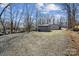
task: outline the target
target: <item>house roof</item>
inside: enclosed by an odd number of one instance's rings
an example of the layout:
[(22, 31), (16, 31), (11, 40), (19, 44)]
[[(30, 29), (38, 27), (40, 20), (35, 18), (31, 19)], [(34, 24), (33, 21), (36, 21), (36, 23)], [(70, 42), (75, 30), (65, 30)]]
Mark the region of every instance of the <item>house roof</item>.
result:
[(40, 24), (42, 25), (37, 25), (40, 26), (50, 26), (50, 24)]
[(60, 26), (57, 24), (40, 24), (42, 25), (37, 25), (40, 26)]
[(52, 25), (59, 25), (57, 24), (49, 24)]

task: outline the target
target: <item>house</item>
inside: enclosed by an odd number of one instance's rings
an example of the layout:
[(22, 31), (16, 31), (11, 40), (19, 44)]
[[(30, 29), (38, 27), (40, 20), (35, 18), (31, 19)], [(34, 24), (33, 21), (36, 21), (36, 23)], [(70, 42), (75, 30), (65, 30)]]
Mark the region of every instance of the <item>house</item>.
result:
[(51, 31), (50, 26), (49, 24), (41, 24), (43, 25), (38, 25), (38, 31), (43, 32), (50, 32)]
[(57, 24), (50, 24), (51, 30), (59, 30), (60, 28), (61, 27)]
[(52, 30), (58, 30), (62, 28), (58, 25), (56, 24), (41, 24), (43, 25), (38, 25), (38, 31), (48, 32)]

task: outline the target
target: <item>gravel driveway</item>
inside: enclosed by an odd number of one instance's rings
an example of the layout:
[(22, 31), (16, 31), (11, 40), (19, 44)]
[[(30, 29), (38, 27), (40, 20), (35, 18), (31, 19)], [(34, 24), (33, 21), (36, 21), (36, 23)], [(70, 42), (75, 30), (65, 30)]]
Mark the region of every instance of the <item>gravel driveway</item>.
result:
[(11, 34), (10, 35), (2, 36), (0, 38), (0, 55), (9, 56), (61, 56), (65, 55), (65, 51), (67, 47), (67, 45), (69, 42), (67, 38), (65, 32), (64, 34), (64, 30), (54, 30), (51, 32), (35, 32), (25, 33)]

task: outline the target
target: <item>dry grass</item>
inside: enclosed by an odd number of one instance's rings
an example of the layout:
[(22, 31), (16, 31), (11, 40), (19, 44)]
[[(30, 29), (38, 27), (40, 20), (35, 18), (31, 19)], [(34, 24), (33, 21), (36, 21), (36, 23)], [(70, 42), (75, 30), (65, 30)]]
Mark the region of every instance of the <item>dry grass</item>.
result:
[(78, 32), (71, 31), (67, 30), (69, 31), (66, 31), (68, 37), (70, 41), (70, 43), (68, 47), (68, 52), (70, 52), (66, 55), (75, 55), (75, 56), (79, 55), (79, 36)]

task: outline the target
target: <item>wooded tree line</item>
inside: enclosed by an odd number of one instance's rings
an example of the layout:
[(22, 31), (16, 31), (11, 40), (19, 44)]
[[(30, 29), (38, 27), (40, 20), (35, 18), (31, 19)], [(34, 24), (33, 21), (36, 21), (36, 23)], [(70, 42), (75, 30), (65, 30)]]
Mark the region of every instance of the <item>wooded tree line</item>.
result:
[(69, 29), (73, 28), (76, 24), (76, 16), (79, 9), (78, 8), (79, 4), (71, 3), (67, 3), (63, 4), (66, 11), (67, 11), (68, 23), (68, 27)]
[[(50, 24), (51, 21), (54, 25), (55, 23), (55, 17), (52, 15), (47, 14), (46, 16), (41, 16), (38, 9), (35, 9), (35, 16), (33, 19), (31, 15), (33, 14), (32, 8), (31, 10), (30, 8), (30, 4), (28, 4), (28, 3), (23, 5), (26, 6), (22, 8), (22, 10), (17, 9), (17, 11), (13, 12), (13, 7), (16, 7), (12, 5), (15, 5), (10, 3), (6, 5), (2, 10), (0, 14), (0, 22), (2, 26), (3, 33), (6, 34), (7, 33), (7, 29), (11, 30), (10, 31), (10, 33), (21, 31), (21, 30), (24, 31), (30, 32), (30, 31), (34, 29), (32, 28), (36, 28), (36, 31), (39, 24)], [(65, 3), (61, 6), (63, 6), (63, 10), (65, 10), (67, 14), (68, 18), (68, 28), (70, 29), (74, 27), (76, 23), (76, 14), (78, 10), (78, 4), (71, 3), (73, 4), (67, 3)], [(6, 16), (6, 12), (8, 8), (9, 12), (8, 13), (10, 17), (9, 16), (7, 20)], [(22, 28), (24, 29), (20, 29), (21, 24), (21, 20), (24, 27)], [(57, 23), (61, 25), (62, 23), (62, 22), (61, 18), (59, 22), (60, 23)], [(2, 4), (3, 3), (0, 4), (1, 6)], [(63, 19), (62, 17), (61, 16), (62, 20)], [(2, 17), (3, 15), (3, 19)]]

